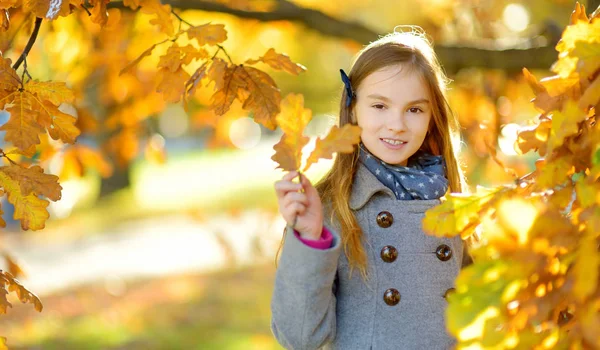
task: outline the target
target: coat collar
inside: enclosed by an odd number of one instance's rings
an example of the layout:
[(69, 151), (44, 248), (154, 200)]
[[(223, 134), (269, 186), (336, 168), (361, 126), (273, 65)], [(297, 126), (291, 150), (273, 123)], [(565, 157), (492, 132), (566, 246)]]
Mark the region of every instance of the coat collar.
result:
[(349, 206), (353, 210), (357, 210), (363, 207), (370, 198), (377, 192), (383, 192), (395, 199), (395, 197), (392, 191), (377, 179), (360, 160), (358, 163), (356, 172), (352, 187)]

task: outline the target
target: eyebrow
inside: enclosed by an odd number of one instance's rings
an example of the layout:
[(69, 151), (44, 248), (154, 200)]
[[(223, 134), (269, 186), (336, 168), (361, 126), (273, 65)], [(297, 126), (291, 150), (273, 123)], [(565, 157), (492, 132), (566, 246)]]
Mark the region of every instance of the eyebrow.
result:
[[(367, 96), (368, 98), (377, 99), (390, 103), (392, 101), (387, 97), (382, 95), (376, 94), (371, 94)], [(413, 101), (410, 101), (406, 104), (412, 104), (427, 103), (431, 102), (429, 100), (425, 98), (421, 98)]]

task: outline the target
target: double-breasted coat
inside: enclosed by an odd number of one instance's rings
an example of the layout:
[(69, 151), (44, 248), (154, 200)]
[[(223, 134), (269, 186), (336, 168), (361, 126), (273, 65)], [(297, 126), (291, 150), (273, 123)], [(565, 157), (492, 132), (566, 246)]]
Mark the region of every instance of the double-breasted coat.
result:
[(356, 269), (350, 277), (348, 261), (341, 244), (339, 223), (335, 219), (331, 220), (329, 209), (324, 209), (325, 225), (334, 236), (330, 249), (320, 250), (304, 245), (288, 227), (277, 270), (271, 304), (272, 318), (271, 329), (278, 342), (288, 349), (345, 349), (449, 349), (456, 343), (446, 330), (445, 323), (446, 295), (453, 290), (454, 281), (461, 268), (472, 263), (461, 238), (440, 238), (427, 235), (421, 230), (425, 211), (440, 203), (440, 199), (426, 200), (397, 200), (391, 190), (381, 183), (360, 161), (354, 179), (349, 203), (363, 232), (363, 240), (368, 258), (368, 278), (366, 282)]

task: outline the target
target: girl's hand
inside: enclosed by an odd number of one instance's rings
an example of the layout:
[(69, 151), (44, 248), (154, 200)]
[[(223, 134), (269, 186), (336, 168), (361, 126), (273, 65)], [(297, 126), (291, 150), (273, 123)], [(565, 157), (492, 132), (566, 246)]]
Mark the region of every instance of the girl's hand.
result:
[[(293, 225), (296, 217), (296, 224), (293, 228), (298, 232), (302, 238), (315, 240), (319, 239), (322, 233), (323, 225), (323, 214), (321, 201), (317, 191), (313, 186), (305, 175), (300, 175), (301, 183), (295, 183), (291, 180), (299, 175), (297, 171), (292, 171), (285, 175), (280, 181), (276, 181), (274, 185), (277, 197), (279, 207), (279, 211), (289, 226)], [(300, 192), (303, 188), (305, 192)]]

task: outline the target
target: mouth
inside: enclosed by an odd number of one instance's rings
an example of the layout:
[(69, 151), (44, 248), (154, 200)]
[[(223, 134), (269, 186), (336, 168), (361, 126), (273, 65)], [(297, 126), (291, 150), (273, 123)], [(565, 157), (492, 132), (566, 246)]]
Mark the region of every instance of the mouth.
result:
[(404, 145), (406, 144), (406, 141), (399, 140), (397, 139), (384, 138), (380, 139), (385, 146), (391, 149), (399, 149)]

